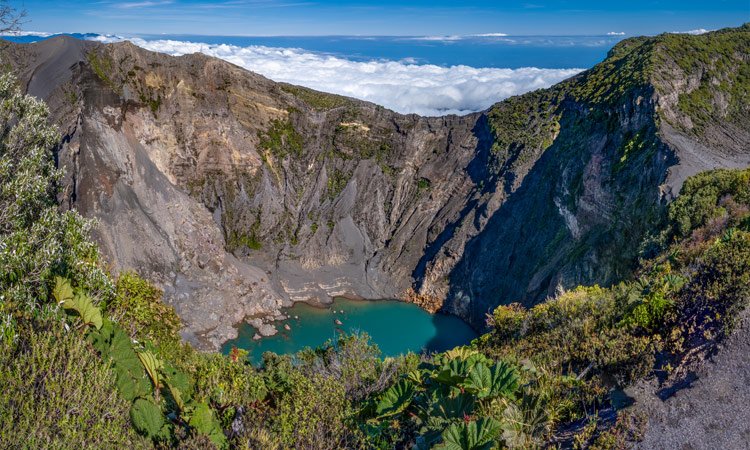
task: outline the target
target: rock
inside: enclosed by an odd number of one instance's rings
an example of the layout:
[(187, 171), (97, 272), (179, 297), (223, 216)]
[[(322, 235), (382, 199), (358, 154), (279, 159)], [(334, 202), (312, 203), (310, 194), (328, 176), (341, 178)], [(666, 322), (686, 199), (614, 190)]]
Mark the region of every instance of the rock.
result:
[(335, 325), (340, 326), (344, 324), (339, 320), (339, 319), (335, 319), (334, 321)]
[(272, 336), (278, 333), (277, 329), (274, 325), (270, 324), (263, 324), (259, 329), (258, 327), (258, 331), (262, 336), (267, 337)]
[(638, 449), (653, 450), (668, 448), (720, 449), (737, 450), (750, 448), (750, 436), (747, 425), (750, 421), (750, 392), (747, 388), (747, 381), (750, 377), (750, 309), (746, 309), (740, 316), (736, 327), (725, 341), (715, 349), (707, 353), (712, 354), (711, 358), (700, 359), (684, 371), (687, 381), (679, 380), (674, 387), (660, 385), (653, 379), (645, 379), (626, 389), (626, 393), (632, 397), (635, 402), (631, 409), (648, 417), (648, 424), (642, 441), (633, 446)]
[[(607, 77), (574, 77), (554, 87), (513, 97), (479, 113), (438, 117), (401, 115), (369, 103), (277, 83), (226, 62), (200, 54), (175, 57), (147, 51), (127, 42), (108, 44), (58, 37), (31, 44), (3, 44), (0, 56), (19, 77), (19, 84), (50, 105), (50, 120), (66, 131), (57, 154), (64, 177), (60, 182), (60, 204), (98, 222), (93, 234), (113, 271), (134, 268), (162, 288), (186, 326), (181, 335), (203, 349), (216, 349), (244, 316), (275, 317), (295, 300), (329, 303), (331, 295), (403, 299), (410, 288), (417, 305), (461, 316), (478, 329), (484, 328), (486, 314), (500, 303), (518, 301), (528, 306), (542, 301), (558, 287), (613, 283), (627, 275), (638, 255), (636, 245), (649, 233), (686, 177), (705, 169), (750, 166), (750, 122), (744, 113), (699, 129), (679, 107), (680, 96), (704, 87), (718, 106), (729, 101), (709, 79), (702, 79), (703, 65), (683, 69), (670, 58), (658, 45), (619, 44), (612, 52), (659, 61), (638, 86), (612, 90)], [(260, 152), (260, 140), (272, 134), (289, 137), (277, 152)], [(581, 92), (626, 92), (614, 100), (581, 97)], [(699, 52), (703, 37), (685, 37), (683, 45)], [(90, 66), (92, 53), (102, 62), (106, 74)], [(129, 94), (135, 91), (158, 101), (143, 101)], [(276, 327), (265, 324), (255, 328), (272, 334)], [(509, 118), (528, 117), (521, 125)], [(623, 154), (628, 147), (642, 150)], [(300, 230), (291, 239), (288, 230)]]
[(287, 323), (286, 325), (285, 323), (284, 328), (286, 331), (290, 331), (291, 329), (291, 328)]

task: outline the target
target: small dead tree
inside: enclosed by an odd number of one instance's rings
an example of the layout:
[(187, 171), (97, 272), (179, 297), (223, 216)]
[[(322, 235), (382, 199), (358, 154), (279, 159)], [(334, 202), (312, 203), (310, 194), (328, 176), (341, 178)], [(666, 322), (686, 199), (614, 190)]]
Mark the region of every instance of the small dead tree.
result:
[(0, 0), (0, 35), (12, 34), (19, 31), (21, 27), (21, 25), (25, 23), (26, 11), (24, 10), (19, 10), (10, 5), (7, 0)]

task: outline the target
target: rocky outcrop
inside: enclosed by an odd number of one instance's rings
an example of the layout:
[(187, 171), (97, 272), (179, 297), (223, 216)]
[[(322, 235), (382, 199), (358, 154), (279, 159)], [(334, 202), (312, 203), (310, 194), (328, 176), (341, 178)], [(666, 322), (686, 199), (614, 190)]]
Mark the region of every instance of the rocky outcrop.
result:
[[(500, 303), (541, 301), (559, 286), (612, 282), (629, 274), (641, 241), (660, 219), (662, 211), (687, 176), (708, 168), (750, 165), (747, 111), (735, 106), (730, 93), (716, 91), (713, 113), (730, 119), (693, 122), (680, 99), (722, 77), (724, 84), (736, 82), (725, 74), (697, 75), (670, 52), (671, 37), (624, 40), (598, 67), (554, 87), (507, 100), (482, 113), (434, 118), (399, 115), (376, 105), (273, 82), (223, 61), (196, 54), (177, 58), (149, 52), (127, 43), (105, 45), (60, 37), (27, 46), (3, 44), (2, 59), (11, 63), (30, 93), (46, 99), (64, 135), (56, 156), (67, 173), (61, 203), (100, 221), (95, 234), (114, 270), (134, 269), (159, 284), (186, 324), (185, 337), (208, 349), (237, 333), (232, 326), (246, 318), (265, 324), (294, 301), (327, 302), (331, 296), (410, 298), (468, 319), (477, 329), (483, 327), (485, 314)], [(679, 45), (698, 48), (723, 37), (717, 33), (688, 38)], [(745, 68), (747, 53), (727, 53), (731, 63)], [(734, 30), (746, 43), (750, 31)]]

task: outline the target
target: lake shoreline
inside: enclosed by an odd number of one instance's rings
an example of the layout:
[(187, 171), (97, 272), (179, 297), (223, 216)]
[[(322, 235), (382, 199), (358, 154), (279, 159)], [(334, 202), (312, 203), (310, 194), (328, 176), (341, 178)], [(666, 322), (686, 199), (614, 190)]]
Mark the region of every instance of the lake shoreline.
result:
[[(414, 304), (397, 299), (367, 299), (355, 296), (337, 296), (329, 302), (296, 302), (292, 307), (283, 309), (283, 318), (277, 324), (277, 331), (270, 336), (258, 338), (258, 330), (248, 320), (238, 325), (238, 336), (222, 344), (221, 350), (224, 354), (234, 346), (248, 350), (254, 363), (260, 362), (263, 351), (271, 351), (278, 354), (295, 353), (301, 349), (318, 347), (344, 333), (350, 334), (366, 333), (381, 350), (384, 356), (394, 356), (408, 352), (439, 351), (467, 344), (479, 335), (468, 324), (458, 317), (440, 313), (432, 314)], [(405, 335), (404, 330), (410, 330)]]

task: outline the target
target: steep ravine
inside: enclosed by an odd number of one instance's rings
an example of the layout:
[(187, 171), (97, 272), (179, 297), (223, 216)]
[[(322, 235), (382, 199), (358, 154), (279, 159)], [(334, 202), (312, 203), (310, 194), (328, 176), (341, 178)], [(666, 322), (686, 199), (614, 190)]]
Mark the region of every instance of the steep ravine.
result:
[[(160, 285), (187, 325), (183, 336), (205, 348), (214, 348), (237, 333), (232, 326), (249, 316), (270, 320), (293, 301), (327, 301), (331, 295), (408, 298), (460, 316), (482, 329), (486, 313), (499, 303), (540, 301), (559, 287), (612, 282), (629, 274), (641, 243), (687, 175), (711, 168), (750, 165), (746, 106), (738, 106), (731, 74), (748, 66), (746, 47), (728, 52), (724, 72), (709, 72), (699, 64), (686, 64), (670, 52), (675, 38), (667, 36), (622, 41), (596, 68), (552, 88), (509, 99), (480, 114), (434, 118), (399, 115), (376, 105), (274, 82), (219, 60), (196, 54), (177, 58), (149, 52), (127, 43), (104, 45), (61, 37), (29, 45), (2, 44), (2, 61), (11, 63), (29, 92), (48, 101), (64, 137), (57, 156), (67, 175), (61, 203), (99, 221), (96, 236), (114, 270), (134, 269)], [(684, 98), (697, 89), (708, 89), (710, 113), (728, 118), (698, 125)], [(686, 38), (678, 44), (691, 50), (726, 40), (721, 32)], [(744, 26), (732, 39), (746, 45), (750, 31)]]

